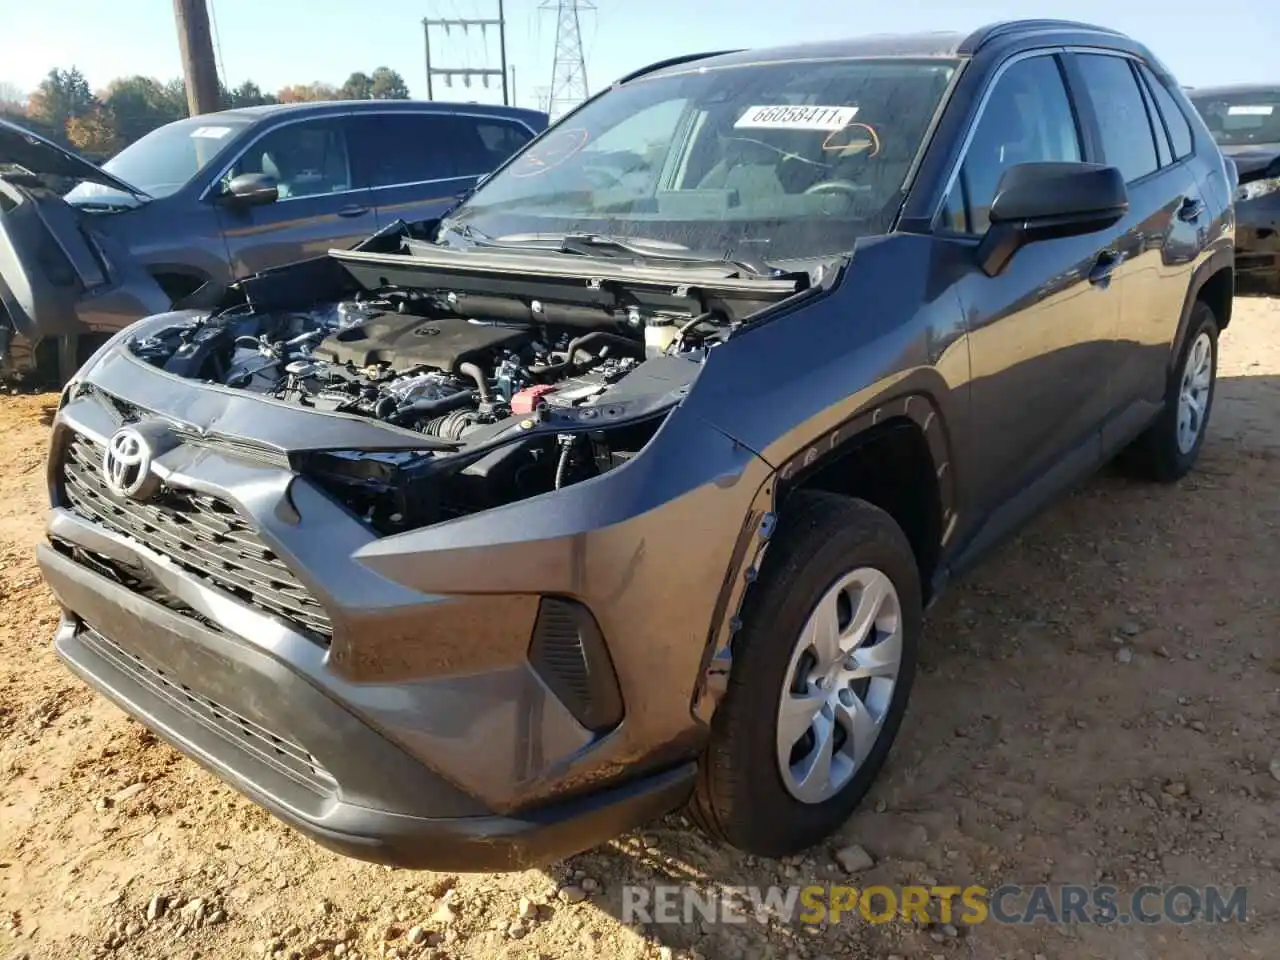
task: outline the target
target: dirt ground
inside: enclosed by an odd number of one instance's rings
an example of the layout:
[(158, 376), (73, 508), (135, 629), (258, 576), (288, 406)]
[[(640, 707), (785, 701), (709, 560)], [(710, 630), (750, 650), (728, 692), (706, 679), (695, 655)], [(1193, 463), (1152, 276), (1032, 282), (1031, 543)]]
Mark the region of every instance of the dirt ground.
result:
[[(340, 858), (313, 846), (156, 740), (61, 669), (49, 648), (56, 611), (31, 559), (44, 505), (42, 461), (53, 395), (0, 399), (0, 957), (58, 958), (279, 957), (591, 958), (758, 957), (1191, 960), (1280, 956), (1280, 600), (1280, 300), (1240, 300), (1222, 346), (1219, 388), (1200, 468), (1178, 485), (1162, 489), (1102, 475), (1050, 511), (943, 599), (929, 618), (923, 666), (903, 733), (878, 786), (833, 844), (791, 864), (761, 861), (715, 847), (677, 816), (546, 872), (459, 876), (393, 871)], [(710, 888), (778, 883), (1115, 884), (1125, 891), (1143, 883), (1247, 886), (1247, 921), (1227, 924), (973, 926), (956, 930), (852, 921), (822, 929), (783, 924), (626, 926), (620, 921), (622, 885), (680, 881)], [(860, 843), (877, 862), (850, 880), (833, 857), (834, 849)]]

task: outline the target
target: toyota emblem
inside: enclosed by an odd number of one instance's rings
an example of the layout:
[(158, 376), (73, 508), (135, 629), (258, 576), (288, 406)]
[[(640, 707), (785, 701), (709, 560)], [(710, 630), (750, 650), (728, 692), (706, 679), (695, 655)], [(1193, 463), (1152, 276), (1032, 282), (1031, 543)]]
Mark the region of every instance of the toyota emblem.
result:
[(153, 453), (151, 445), (141, 432), (134, 428), (126, 426), (116, 431), (109, 439), (103, 456), (101, 470), (103, 479), (109, 491), (117, 496), (144, 500), (149, 493), (147, 488), (155, 483), (151, 468)]

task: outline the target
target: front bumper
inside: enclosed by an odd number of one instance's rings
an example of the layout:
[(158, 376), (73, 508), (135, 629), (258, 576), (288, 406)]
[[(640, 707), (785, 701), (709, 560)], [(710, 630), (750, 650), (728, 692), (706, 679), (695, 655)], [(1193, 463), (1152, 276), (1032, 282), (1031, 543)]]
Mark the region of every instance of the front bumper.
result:
[(1238, 203), (1236, 207), (1237, 221), (1235, 248), (1235, 264), (1238, 293), (1280, 295), (1280, 191)]
[[(55, 636), (56, 653), (73, 672), (179, 750), (321, 845), (348, 856), (409, 868), (463, 871), (522, 870), (596, 845), (680, 805), (691, 790), (694, 768), (692, 762), (573, 800), (508, 816), (475, 814), (476, 804), (322, 693), (284, 663), (238, 639), (194, 622), (103, 577), (47, 545), (39, 546), (38, 560), (48, 583), (65, 609), (77, 611), (64, 617)], [(358, 794), (362, 803), (340, 798), (342, 789)]]
[[(355, 447), (386, 438), (376, 425), (290, 410), (158, 376), (133, 363), (114, 379), (97, 368), (68, 393), (54, 423), (49, 478), (54, 504), (38, 560), (65, 613), (55, 646), (72, 670), (170, 742), (287, 822), (329, 847), (362, 858), (413, 867), (461, 870), (517, 869), (592, 847), (683, 802), (707, 728), (694, 714), (710, 640), (723, 626), (728, 579), (772, 473), (762, 460), (694, 418), (670, 418), (644, 455), (600, 478), (537, 498), (382, 540), (290, 466), (238, 445), (189, 437), (192, 425), (231, 433), (234, 423), (315, 440), (327, 430), (347, 431)], [(571, 704), (574, 683), (559, 684), (533, 660), (542, 614), (551, 598), (588, 610), (602, 636), (623, 715), (596, 726)], [(182, 416), (183, 437), (157, 454), (154, 464), (167, 490), (154, 503), (108, 497), (97, 480), (101, 455), (76, 453), (81, 443), (103, 446), (123, 415), (154, 424), (169, 421), (133, 404), (159, 390)]]
[(9, 321), (2, 304), (0, 304), (0, 384), (12, 381), (17, 382), (23, 381), (35, 373), (37, 368), (35, 352), (29, 342), (15, 331)]

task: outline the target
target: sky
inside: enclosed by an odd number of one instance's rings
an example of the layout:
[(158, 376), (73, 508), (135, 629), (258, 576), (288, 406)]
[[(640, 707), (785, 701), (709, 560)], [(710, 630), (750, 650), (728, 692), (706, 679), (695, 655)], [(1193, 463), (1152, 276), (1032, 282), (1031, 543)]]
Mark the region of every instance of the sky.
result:
[[(994, 21), (1032, 16), (1082, 20), (1117, 28), (1147, 44), (1185, 86), (1238, 82), (1280, 82), (1280, 2), (1264, 0), (1222, 6), (1187, 0), (1130, 0), (1126, 5), (1114, 0), (912, 0), (864, 3), (817, 0), (599, 0), (580, 16), (589, 87), (592, 92), (633, 69), (681, 53), (770, 45), (872, 33), (968, 29)], [(287, 84), (323, 81), (339, 86), (351, 72), (386, 65), (402, 73), (414, 98), (427, 96), (422, 18), (495, 17), (498, 0), (375, 0), (363, 4), (346, 0), (209, 0), (223, 82), (233, 87), (252, 79), (268, 92)], [(0, 22), (7, 41), (0, 63), (0, 84), (30, 91), (51, 68), (77, 66), (96, 90), (115, 77), (140, 73), (166, 79), (181, 75), (172, 0), (0, 0)], [(516, 101), (536, 108), (551, 84), (557, 14), (542, 0), (506, 0), (508, 62), (515, 67)], [(435, 66), (497, 67), (499, 54), (496, 31), (464, 35), (433, 35), (432, 55)], [(447, 88), (437, 78), (434, 99), (502, 102), (499, 85)]]

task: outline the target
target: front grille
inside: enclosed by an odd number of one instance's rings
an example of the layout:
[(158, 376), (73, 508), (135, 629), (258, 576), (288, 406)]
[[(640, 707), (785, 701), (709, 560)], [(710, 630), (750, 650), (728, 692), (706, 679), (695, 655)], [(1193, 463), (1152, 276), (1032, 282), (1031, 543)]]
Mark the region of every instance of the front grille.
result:
[(223, 500), (196, 492), (167, 488), (151, 501), (140, 502), (119, 498), (109, 491), (100, 475), (102, 449), (78, 434), (67, 444), (62, 469), (66, 503), (80, 516), (137, 540), (169, 558), (189, 573), (327, 643), (332, 634), (331, 621), (317, 600), (258, 536), (253, 525)]
[(337, 786), (335, 778), (302, 747), (259, 725), (167, 676), (164, 671), (120, 647), (86, 624), (79, 632), (79, 638), (88, 648), (152, 693), (206, 728), (222, 736), (234, 745), (293, 781), (322, 797), (333, 796)]
[(200, 623), (204, 628), (217, 633), (224, 633), (222, 626), (189, 606), (178, 597), (172, 594), (144, 569), (123, 564), (112, 558), (87, 549), (78, 544), (51, 536), (49, 542), (51, 547), (73, 561), (91, 569), (96, 573), (174, 612)]

